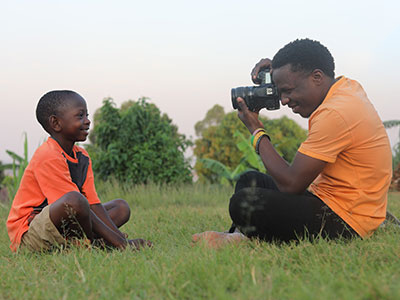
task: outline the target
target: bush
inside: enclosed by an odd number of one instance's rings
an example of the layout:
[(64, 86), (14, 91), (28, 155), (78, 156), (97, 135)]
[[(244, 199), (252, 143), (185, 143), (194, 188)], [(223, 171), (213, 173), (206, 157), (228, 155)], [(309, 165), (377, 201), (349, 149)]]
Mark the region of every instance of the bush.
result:
[(177, 127), (173, 125), (171, 119), (165, 114), (161, 114), (160, 110), (153, 104), (148, 103), (144, 97), (136, 101), (126, 101), (119, 110), (111, 98), (103, 100), (103, 106), (95, 113), (94, 126), (91, 139), (92, 144), (87, 147), (92, 158), (94, 174), (104, 180), (114, 178), (120, 181), (134, 184), (152, 182), (158, 183), (185, 182), (191, 181), (191, 172), (189, 163), (184, 156), (184, 152), (191, 143), (182, 135), (177, 132)]

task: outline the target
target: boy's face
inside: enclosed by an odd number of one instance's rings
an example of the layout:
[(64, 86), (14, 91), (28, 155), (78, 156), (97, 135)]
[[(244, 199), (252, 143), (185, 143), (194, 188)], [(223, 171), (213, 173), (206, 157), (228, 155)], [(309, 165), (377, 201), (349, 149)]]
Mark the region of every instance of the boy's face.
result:
[(60, 125), (60, 134), (62, 138), (72, 142), (81, 141), (85, 141), (89, 132), (90, 122), (88, 118), (87, 106), (85, 101), (80, 95), (74, 95), (67, 99), (66, 105), (61, 108), (57, 115)]

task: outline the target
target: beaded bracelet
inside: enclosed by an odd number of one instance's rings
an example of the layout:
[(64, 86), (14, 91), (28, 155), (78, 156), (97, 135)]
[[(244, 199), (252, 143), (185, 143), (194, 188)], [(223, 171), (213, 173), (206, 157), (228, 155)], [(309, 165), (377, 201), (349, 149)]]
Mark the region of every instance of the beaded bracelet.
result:
[(254, 140), (257, 133), (262, 131), (265, 132), (265, 129), (263, 128), (257, 128), (253, 133), (251, 138), (251, 142), (252, 146), (254, 144)]
[(261, 140), (264, 136), (267, 137), (270, 141), (270, 137), (265, 133), (267, 132), (262, 132), (262, 134), (261, 134), (256, 138), (258, 139), (255, 139), (253, 146), (257, 154), (259, 154), (259, 145)]
[(252, 134), (254, 137), (258, 132), (263, 131), (265, 132), (265, 129), (263, 128), (257, 128)]
[(265, 134), (261, 136), (260, 137), (257, 141), (255, 149), (256, 153), (259, 154), (259, 148), (260, 142), (263, 137), (267, 137), (269, 139), (271, 138), (266, 134)]
[(266, 132), (264, 131), (260, 131), (254, 136), (253, 137), (252, 145), (255, 150), (256, 146), (256, 145), (258, 141), (261, 136), (266, 135)]

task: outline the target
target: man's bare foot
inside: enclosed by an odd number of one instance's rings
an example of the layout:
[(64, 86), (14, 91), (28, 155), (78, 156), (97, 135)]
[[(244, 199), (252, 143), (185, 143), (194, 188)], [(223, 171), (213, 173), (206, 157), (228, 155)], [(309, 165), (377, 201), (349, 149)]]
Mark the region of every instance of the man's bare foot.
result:
[(151, 248), (153, 247), (153, 243), (147, 240), (146, 240), (139, 238), (137, 239), (128, 240), (128, 243), (131, 249), (134, 250), (138, 251), (142, 249), (143, 248), (147, 248), (145, 247)]
[(236, 244), (242, 241), (244, 241), (248, 239), (248, 238), (241, 233), (239, 232), (229, 233), (225, 232), (207, 231), (205, 232), (204, 232), (192, 235), (192, 240), (193, 244), (200, 243), (204, 243), (207, 247), (217, 249), (227, 244), (232, 244), (232, 243)]

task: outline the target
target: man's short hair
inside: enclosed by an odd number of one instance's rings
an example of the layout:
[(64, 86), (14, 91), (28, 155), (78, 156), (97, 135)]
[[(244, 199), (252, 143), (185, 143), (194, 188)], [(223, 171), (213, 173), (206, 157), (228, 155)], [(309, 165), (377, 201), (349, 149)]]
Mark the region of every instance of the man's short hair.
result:
[(50, 133), (49, 120), (50, 116), (55, 115), (61, 110), (61, 108), (67, 104), (67, 99), (73, 96), (78, 95), (76, 92), (68, 90), (54, 90), (56, 91), (51, 91), (42, 96), (39, 101), (37, 105), (36, 112), (36, 117), (38, 121), (46, 132)]
[(298, 71), (311, 72), (316, 69), (320, 69), (328, 76), (334, 78), (335, 75), (334, 70), (335, 69), (334, 60), (328, 49), (319, 42), (311, 39), (298, 39), (282, 47), (275, 55), (272, 61), (272, 68), (276, 69), (284, 66), (290, 64), (294, 72)]

